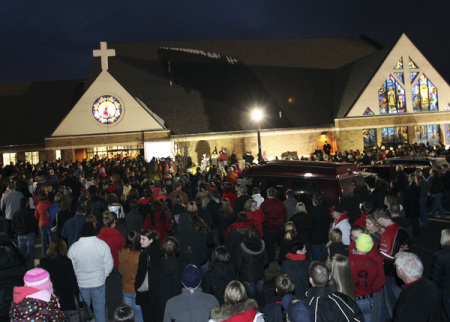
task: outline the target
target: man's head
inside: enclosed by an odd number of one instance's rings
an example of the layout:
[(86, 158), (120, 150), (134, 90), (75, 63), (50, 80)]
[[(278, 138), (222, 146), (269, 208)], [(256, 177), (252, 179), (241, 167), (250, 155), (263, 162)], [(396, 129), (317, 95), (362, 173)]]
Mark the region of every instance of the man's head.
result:
[(330, 273), (330, 272), (327, 266), (323, 263), (319, 261), (313, 261), (310, 266), (309, 273), (309, 280), (312, 286), (317, 287), (323, 287), (327, 285), (329, 281)]
[(293, 199), (294, 197), (294, 193), (292, 189), (288, 189), (286, 192), (286, 198), (289, 199)]
[(351, 236), (350, 236), (352, 241), (356, 242), (356, 241), (358, 237), (361, 233), (365, 233), (366, 231), (365, 227), (364, 227), (357, 225), (353, 225), (351, 228)]
[(423, 265), (421, 260), (416, 254), (408, 252), (400, 251), (395, 256), (395, 264), (396, 270), (398, 277), (404, 281), (405, 283), (409, 283), (418, 279), (422, 277), (423, 271)]
[(286, 274), (281, 274), (276, 278), (275, 283), (276, 287), (276, 291), (279, 296), (283, 296), (287, 294), (292, 294), (295, 288), (295, 284), (293, 279), (290, 275)]
[(185, 288), (190, 289), (196, 289), (200, 284), (202, 280), (202, 275), (199, 269), (196, 265), (190, 264), (184, 268), (182, 275), (182, 283)]
[(247, 194), (247, 188), (246, 186), (242, 184), (243, 185), (240, 185), (237, 191), (238, 196), (242, 196)]
[(323, 200), (322, 195), (320, 194), (315, 194), (314, 196), (313, 194), (312, 203), (314, 207), (315, 207), (322, 204)]
[(272, 187), (267, 190), (267, 194), (268, 198), (275, 198), (277, 193), (276, 189)]
[(446, 163), (441, 166), (443, 172), (447, 172), (449, 169), (449, 165)]
[(392, 224), (393, 222), (390, 213), (383, 209), (377, 209), (373, 214), (374, 217), (379, 225), (384, 228)]
[(418, 169), (418, 170), (415, 171), (415, 174), (418, 179), (420, 179), (423, 175), (422, 171)]
[(400, 203), (396, 202), (392, 202), (390, 205), (389, 210), (391, 214), (392, 217), (400, 216), (401, 206), (400, 208)]
[(333, 218), (335, 219), (339, 219), (345, 212), (345, 211), (342, 206), (338, 205), (336, 205), (329, 209), (331, 213)]

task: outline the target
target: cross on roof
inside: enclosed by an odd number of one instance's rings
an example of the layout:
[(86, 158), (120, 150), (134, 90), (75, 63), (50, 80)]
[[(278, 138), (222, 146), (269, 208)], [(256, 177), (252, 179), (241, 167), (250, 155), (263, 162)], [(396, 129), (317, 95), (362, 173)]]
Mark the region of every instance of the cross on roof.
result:
[(107, 49), (107, 43), (105, 42), (100, 42), (100, 49), (98, 50), (93, 50), (93, 56), (96, 57), (101, 57), (101, 67), (103, 71), (106, 70), (108, 70), (108, 57), (115, 56), (115, 50), (113, 49)]

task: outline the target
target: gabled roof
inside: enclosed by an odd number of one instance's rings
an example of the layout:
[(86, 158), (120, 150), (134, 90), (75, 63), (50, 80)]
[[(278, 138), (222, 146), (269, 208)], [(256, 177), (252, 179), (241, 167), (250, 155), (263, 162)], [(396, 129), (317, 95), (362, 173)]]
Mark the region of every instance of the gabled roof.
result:
[(53, 131), (67, 114), (80, 96), (83, 88), (84, 82), (79, 80), (71, 81), (60, 81), (6, 84), (0, 84), (0, 110), (2, 122), (2, 126), (0, 126), (0, 146), (21, 145), (44, 145), (44, 138), (50, 136)]
[[(333, 124), (334, 117), (333, 94), (335, 90), (335, 69), (376, 51), (375, 46), (358, 39), (346, 38), (344, 39), (294, 39), (195, 41), (109, 44), (108, 48), (115, 48), (116, 56), (109, 59), (109, 73), (132, 95), (143, 101), (150, 109), (164, 120), (167, 128), (174, 134), (186, 134), (237, 131), (255, 129), (256, 125), (251, 119), (249, 113), (256, 104), (265, 108), (265, 119), (261, 127), (267, 129), (297, 127), (309, 127)], [(90, 86), (100, 71), (100, 60), (96, 59), (85, 87)]]

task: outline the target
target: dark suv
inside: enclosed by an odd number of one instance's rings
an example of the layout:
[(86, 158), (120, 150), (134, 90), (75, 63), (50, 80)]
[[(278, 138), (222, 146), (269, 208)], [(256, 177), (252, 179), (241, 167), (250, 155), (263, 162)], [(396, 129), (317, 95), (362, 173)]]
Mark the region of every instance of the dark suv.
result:
[(413, 173), (417, 169), (421, 169), (425, 177), (428, 177), (431, 169), (437, 169), (444, 164), (448, 163), (446, 158), (440, 157), (436, 158), (428, 157), (394, 157), (373, 165), (362, 166), (360, 167), (361, 171), (379, 174), (377, 175), (389, 182), (393, 181), (396, 175), (395, 167), (398, 165), (402, 165), (406, 174)]
[(0, 321), (8, 320), (10, 306), (13, 298), (13, 290), (14, 286), (24, 286), (23, 278), (26, 272), (29, 268), (26, 260), (20, 251), (10, 239), (10, 238), (1, 232), (0, 237)]
[(262, 165), (254, 166), (247, 171), (244, 178), (244, 182), (249, 188), (256, 187), (260, 188), (262, 196), (266, 196), (266, 192), (268, 188), (273, 187), (277, 189), (279, 198), (283, 201), (286, 189), (293, 189), (296, 199), (303, 202), (307, 205), (311, 205), (311, 199), (314, 194), (322, 194), (324, 203), (329, 206), (342, 203), (344, 189), (352, 193), (355, 187), (364, 185), (364, 178), (355, 164), (320, 162), (298, 161), (275, 161)]

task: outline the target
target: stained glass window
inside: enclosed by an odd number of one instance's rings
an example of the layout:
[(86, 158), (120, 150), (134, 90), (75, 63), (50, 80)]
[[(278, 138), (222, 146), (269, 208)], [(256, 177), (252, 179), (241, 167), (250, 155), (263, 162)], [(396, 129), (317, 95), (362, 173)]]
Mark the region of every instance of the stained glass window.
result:
[(394, 68), (395, 69), (403, 69), (403, 57), (401, 57)]
[(117, 121), (121, 115), (122, 111), (122, 107), (119, 101), (113, 96), (106, 95), (98, 98), (94, 103), (92, 107), (93, 117), (99, 122), (103, 124), (109, 124), (113, 123)]
[(413, 108), (414, 112), (425, 111), (437, 111), (438, 109), (437, 89), (427, 77), (423, 73), (413, 87), (412, 92)]
[(420, 72), (411, 72), (410, 75), (411, 83), (413, 83), (419, 73)]
[(445, 110), (450, 110), (450, 102), (445, 108)]
[(376, 146), (377, 146), (377, 134), (376, 129), (364, 129), (363, 132), (363, 136), (364, 148), (372, 148)]
[(409, 68), (413, 69), (417, 69), (419, 68), (409, 56)]
[(435, 145), (440, 144), (440, 129), (439, 125), (425, 125), (421, 126), (415, 126), (415, 139), (417, 143), (428, 143), (431, 145)]
[(400, 73), (396, 72), (394, 74), (400, 79), (403, 84), (404, 82), (404, 73)]
[(445, 124), (445, 136), (446, 144), (450, 144), (450, 124)]
[(367, 107), (363, 114), (364, 115), (374, 115), (374, 112), (368, 107)]
[(406, 127), (395, 127), (393, 128), (382, 128), (381, 134), (382, 138), (382, 142), (383, 144), (394, 143), (407, 143), (408, 141), (408, 128)]
[(402, 113), (406, 112), (405, 97), (405, 92), (402, 86), (396, 81), (392, 75), (389, 75), (383, 85), (379, 90), (379, 105), (381, 114), (394, 113)]

